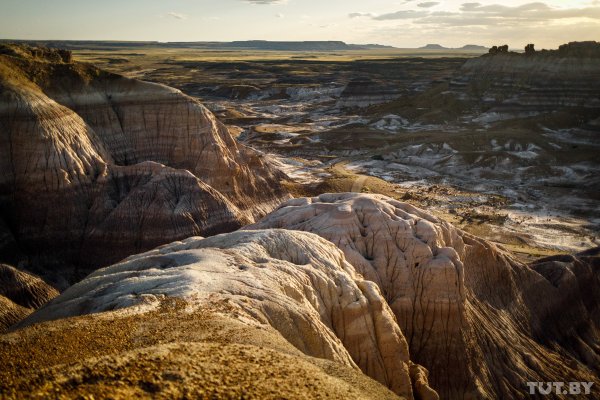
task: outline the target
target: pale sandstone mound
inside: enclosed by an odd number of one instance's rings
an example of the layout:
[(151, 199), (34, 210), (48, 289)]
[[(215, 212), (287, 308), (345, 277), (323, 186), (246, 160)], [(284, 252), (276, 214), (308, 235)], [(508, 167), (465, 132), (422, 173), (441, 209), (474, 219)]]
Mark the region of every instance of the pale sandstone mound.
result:
[(168, 242), (196, 235), (208, 235), (234, 230), (270, 210), (286, 196), (279, 184), (280, 175), (259, 153), (235, 143), (224, 126), (198, 102), (168, 87), (123, 78), (83, 64), (62, 62), (63, 57), (48, 50), (9, 46), (0, 48), (0, 221), (0, 260), (28, 261), (27, 267), (63, 287), (83, 277), (92, 270)]
[(118, 264), (95, 272), (24, 321), (21, 326), (61, 318), (138, 306), (138, 311), (153, 307), (166, 297), (183, 299), (193, 308), (211, 309), (218, 313), (232, 317), (254, 329), (260, 327), (275, 331), (305, 355), (330, 360), (347, 368), (360, 370), (401, 396), (413, 398), (412, 375), (418, 398), (436, 399), (437, 395), (427, 386), (427, 372), (410, 362), (407, 343), (389, 307), (375, 284), (362, 279), (335, 246), (313, 234), (280, 230), (263, 231), (241, 231), (205, 239), (193, 238), (171, 244), (143, 254), (131, 257)]
[(11, 266), (4, 264), (0, 264), (0, 332), (4, 331), (8, 328), (21, 320), (29, 314), (58, 295), (58, 291), (47, 284), (39, 278), (28, 273), (20, 271)]
[(482, 398), (525, 398), (528, 392), (525, 382), (568, 381), (598, 381), (600, 347), (598, 330), (600, 319), (598, 295), (600, 289), (598, 264), (589, 261), (573, 262), (573, 266), (563, 264), (548, 266), (541, 264), (531, 268), (516, 261), (495, 245), (467, 234), (413, 206), (379, 195), (347, 194), (324, 194), (318, 197), (291, 200), (261, 221), (247, 229), (282, 228), (314, 232), (337, 245), (344, 253), (348, 261), (367, 279), (376, 283), (393, 311), (409, 344), (411, 359), (429, 369), (431, 386), (445, 399)]

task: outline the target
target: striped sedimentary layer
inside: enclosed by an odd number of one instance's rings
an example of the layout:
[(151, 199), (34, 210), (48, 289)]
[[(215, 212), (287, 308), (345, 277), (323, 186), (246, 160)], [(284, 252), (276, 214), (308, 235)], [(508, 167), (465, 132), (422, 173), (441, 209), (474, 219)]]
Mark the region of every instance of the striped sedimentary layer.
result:
[(83, 277), (90, 270), (166, 242), (200, 234), (207, 235), (235, 229), (270, 211), (285, 195), (279, 184), (280, 175), (260, 154), (236, 143), (227, 130), (208, 110), (196, 101), (168, 87), (128, 79), (101, 71), (88, 65), (58, 61), (44, 53), (36, 53), (32, 48), (8, 46), (0, 51), (0, 199), (2, 205), (3, 241), (7, 243), (0, 251), (2, 258), (12, 260), (26, 255), (33, 269), (52, 270), (51, 264), (60, 264), (69, 271), (68, 282)]
[[(451, 82), (451, 90), (481, 99), (490, 106), (495, 107), (492, 111), (526, 115), (534, 113), (549, 112), (565, 108), (575, 108), (598, 115), (600, 109), (600, 43), (591, 42), (565, 45), (565, 51), (545, 51), (532, 54), (503, 53), (471, 59), (466, 62)], [(582, 53), (566, 50), (577, 45), (589, 51)]]
[(39, 278), (28, 273), (18, 270), (10, 265), (0, 264), (0, 333), (4, 331), (59, 294), (58, 291), (47, 284)]
[(358, 78), (349, 82), (342, 92), (337, 103), (337, 107), (348, 108), (365, 108), (375, 104), (390, 102), (400, 97), (400, 90), (396, 87), (390, 87), (390, 85), (383, 82), (379, 82), (366, 78)]

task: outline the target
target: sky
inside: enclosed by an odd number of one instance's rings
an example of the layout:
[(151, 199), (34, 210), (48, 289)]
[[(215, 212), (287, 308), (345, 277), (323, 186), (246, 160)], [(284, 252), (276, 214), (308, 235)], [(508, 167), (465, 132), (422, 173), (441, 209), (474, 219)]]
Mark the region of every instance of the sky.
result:
[(535, 43), (537, 48), (554, 48), (569, 41), (600, 40), (600, 0), (546, 0), (540, 1), (498, 0), (314, 0), (26, 0), (0, 0), (0, 39), (181, 41), (223, 41), (261, 39), (266, 40), (339, 40), (358, 44), (375, 43), (409, 48), (434, 43), (450, 47), (459, 47), (466, 44), (491, 45), (509, 44), (513, 48), (523, 47), (526, 43)]

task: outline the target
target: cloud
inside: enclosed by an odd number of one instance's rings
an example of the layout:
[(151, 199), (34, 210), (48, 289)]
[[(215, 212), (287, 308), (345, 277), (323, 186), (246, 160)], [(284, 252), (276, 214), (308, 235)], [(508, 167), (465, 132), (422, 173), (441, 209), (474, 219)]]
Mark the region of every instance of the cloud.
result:
[(287, 0), (242, 0), (248, 3), (262, 5), (282, 4), (287, 2)]
[(187, 15), (179, 13), (173, 12), (169, 12), (166, 14), (169, 18), (170, 17), (180, 20), (184, 20), (187, 19)]
[(308, 26), (316, 27), (321, 29), (334, 28), (338, 26), (339, 25), (335, 23), (329, 24), (320, 24), (308, 23)]
[(431, 16), (451, 16), (456, 15), (458, 14), (454, 12), (444, 11), (436, 11), (429, 14)]
[(514, 27), (522, 25), (537, 23), (545, 23), (572, 18), (582, 18), (596, 20), (600, 20), (600, 7), (570, 8), (555, 8), (541, 2), (534, 2), (512, 7), (498, 4), (485, 5), (474, 2), (461, 4), (459, 12), (434, 12), (416, 21), (417, 23), (444, 26), (482, 26), (486, 27), (495, 26), (509, 26)]
[(485, 17), (528, 19), (538, 20), (543, 19), (548, 20), (570, 18), (585, 18), (600, 19), (600, 8), (596, 7), (576, 8), (555, 8), (541, 2), (533, 2), (513, 7), (496, 4), (488, 5), (483, 5), (480, 3), (462, 3), (460, 10), (464, 12)]
[(484, 4), (477, 2), (468, 2), (461, 4), (458, 11), (430, 11), (424, 9), (433, 7), (441, 3), (434, 1), (420, 2), (416, 5), (422, 10), (405, 10), (379, 15), (371, 13), (357, 12), (349, 14), (349, 18), (368, 18), (379, 21), (400, 20), (411, 20), (415, 23), (423, 25), (454, 26), (479, 26), (483, 27), (498, 26), (518, 26), (537, 23), (542, 24), (554, 21), (577, 18), (577, 19), (600, 20), (600, 7), (592, 6), (581, 8), (556, 8), (542, 2), (533, 2), (515, 6), (507, 6), (500, 4)]
[(373, 17), (374, 20), (380, 20), (378, 21), (388, 20), (411, 19), (413, 19), (427, 16), (429, 13), (426, 11), (402, 10), (404, 11), (399, 11), (392, 13), (385, 14)]
[(437, 2), (431, 1), (429, 1), (427, 2), (418, 3), (417, 6), (423, 8), (430, 8), (435, 6), (441, 3)]
[[(400, 18), (396, 21), (385, 21), (393, 18), (390, 14), (375, 19), (367, 13), (356, 13), (369, 18), (369, 23), (354, 24), (365, 29), (364, 35), (372, 42), (391, 42), (390, 38), (395, 38), (391, 45), (413, 47), (417, 44), (438, 43), (442, 40), (445, 45), (458, 48), (468, 42), (489, 46), (506, 43), (515, 48), (522, 47), (529, 43), (535, 43), (537, 48), (554, 48), (559, 44), (571, 41), (597, 40), (600, 29), (600, 0), (584, 0), (577, 5), (563, 6), (544, 0), (525, 0), (515, 5), (501, 0), (463, 0), (442, 11), (435, 8), (417, 8), (418, 3), (429, 0), (416, 0), (412, 5), (396, 8), (412, 8), (416, 11), (426, 12), (424, 16), (413, 18), (416, 14), (404, 12), (394, 17), (412, 17), (408, 19)], [(395, 3), (402, 4), (403, 0)], [(442, 4), (447, 4), (438, 0)]]
[(535, 12), (552, 10), (552, 8), (545, 3), (539, 2), (529, 3), (513, 7), (496, 4), (487, 5), (483, 5), (480, 3), (474, 2), (472, 3), (463, 3), (460, 9), (461, 11), (470, 12), (475, 12), (499, 15), (500, 16), (510, 14), (533, 11)]
[(355, 12), (354, 13), (350, 13), (349, 16), (351, 18), (356, 18), (367, 17), (372, 18), (376, 17), (376, 14), (371, 13)]

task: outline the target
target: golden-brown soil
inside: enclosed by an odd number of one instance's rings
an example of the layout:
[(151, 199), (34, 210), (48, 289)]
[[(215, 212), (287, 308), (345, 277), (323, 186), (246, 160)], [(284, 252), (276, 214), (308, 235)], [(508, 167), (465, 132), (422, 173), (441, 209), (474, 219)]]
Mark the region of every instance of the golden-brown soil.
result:
[(126, 315), (122, 312), (112, 312), (54, 321), (32, 326), (0, 337), (0, 398), (12, 399), (23, 398), (170, 398), (221, 399), (393, 399), (398, 397), (360, 372), (329, 361), (305, 356), (270, 328), (244, 324), (215, 310), (203, 309), (187, 312), (183, 301), (167, 300), (158, 310), (143, 314)]

